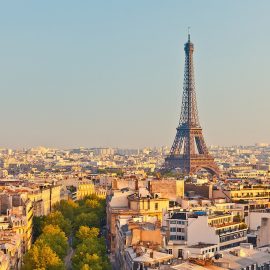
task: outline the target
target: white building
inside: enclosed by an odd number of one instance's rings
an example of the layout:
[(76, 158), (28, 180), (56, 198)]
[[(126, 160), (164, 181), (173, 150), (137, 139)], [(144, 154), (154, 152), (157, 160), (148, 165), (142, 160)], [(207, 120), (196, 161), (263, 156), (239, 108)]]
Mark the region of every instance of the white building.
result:
[[(240, 245), (240, 243), (247, 241), (247, 228), (246, 224), (236, 219), (232, 213), (209, 215), (205, 212), (202, 211), (198, 212), (183, 212), (172, 213), (170, 217), (167, 220), (167, 245), (168, 253), (173, 254), (175, 258), (183, 257), (181, 258), (188, 257), (187, 250), (192, 247), (194, 248), (199, 246), (200, 253), (204, 257), (210, 257), (217, 252)], [(193, 250), (189, 250), (190, 253)]]

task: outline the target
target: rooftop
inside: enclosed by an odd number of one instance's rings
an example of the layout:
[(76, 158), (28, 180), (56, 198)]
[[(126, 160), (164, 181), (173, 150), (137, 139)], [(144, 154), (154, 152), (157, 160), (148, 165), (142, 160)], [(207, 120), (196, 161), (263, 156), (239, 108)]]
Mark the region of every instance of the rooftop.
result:
[(207, 248), (212, 246), (216, 246), (216, 244), (204, 243), (200, 243), (196, 244), (188, 247), (191, 248), (201, 248), (199, 249), (203, 248)]
[(126, 252), (127, 251), (134, 262), (139, 262), (144, 263), (148, 265), (152, 265), (158, 263), (156, 262), (162, 263), (167, 261), (173, 258), (173, 255), (157, 251), (151, 250), (153, 249), (149, 249), (142, 247), (138, 247), (136, 248), (127, 248)]
[(173, 214), (170, 218), (171, 219), (183, 220), (187, 220), (187, 213), (185, 212), (177, 212)]
[(223, 257), (217, 260), (214, 261), (219, 264), (224, 263), (228, 263), (229, 265), (230, 269), (236, 270), (244, 268), (255, 264), (262, 265), (270, 262), (270, 257), (269, 253), (259, 251), (252, 248), (245, 248), (240, 246), (240, 247), (233, 248), (222, 252), (223, 256)]

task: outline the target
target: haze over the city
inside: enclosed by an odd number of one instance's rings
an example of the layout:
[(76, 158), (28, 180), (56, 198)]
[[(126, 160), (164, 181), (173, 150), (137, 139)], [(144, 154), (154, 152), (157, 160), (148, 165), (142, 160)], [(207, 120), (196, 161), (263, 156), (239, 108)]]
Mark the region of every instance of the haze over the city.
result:
[(175, 135), (181, 107), (184, 64), (184, 44), (187, 39), (187, 28), (191, 27), (191, 39), (195, 47), (194, 58), (196, 87), (200, 121), (203, 127), (207, 144), (225, 145), (250, 144), (261, 141), (270, 142), (269, 107), (270, 94), (269, 87), (269, 69), (270, 55), (268, 51), (270, 44), (269, 30), (270, 20), (269, 13), (270, 1), (135, 1), (84, 1), (61, 1), (1, 1), (0, 12), (1, 59), (0, 63), (1, 121), (0, 146), (16, 148), (40, 145), (60, 147), (97, 146), (128, 147), (171, 145)]

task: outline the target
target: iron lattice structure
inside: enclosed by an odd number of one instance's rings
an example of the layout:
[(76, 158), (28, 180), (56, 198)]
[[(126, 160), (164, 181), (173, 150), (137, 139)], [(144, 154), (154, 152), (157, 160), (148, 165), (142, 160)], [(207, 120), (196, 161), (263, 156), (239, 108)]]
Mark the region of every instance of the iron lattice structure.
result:
[(172, 169), (179, 168), (184, 174), (193, 174), (202, 168), (207, 170), (214, 174), (219, 175), (219, 170), (213, 158), (209, 153), (203, 136), (202, 129), (199, 122), (196, 97), (193, 59), (194, 45), (190, 42), (190, 34), (184, 48), (185, 52), (185, 65), (183, 91), (182, 104), (180, 119), (175, 139), (171, 148), (170, 153), (165, 160), (165, 167), (168, 169)]

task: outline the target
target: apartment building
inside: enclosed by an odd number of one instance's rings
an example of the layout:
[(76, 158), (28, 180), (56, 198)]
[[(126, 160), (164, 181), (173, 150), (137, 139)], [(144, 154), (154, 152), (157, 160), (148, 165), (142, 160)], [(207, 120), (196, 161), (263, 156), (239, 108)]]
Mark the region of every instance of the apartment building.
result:
[[(191, 254), (195, 253), (202, 254), (209, 257), (213, 256), (216, 252), (237, 246), (241, 243), (247, 241), (247, 225), (231, 213), (217, 212), (210, 215), (203, 211), (191, 212), (182, 212), (171, 213), (167, 220), (167, 249), (169, 253), (174, 255), (177, 258), (181, 257), (183, 258), (187, 257)], [(195, 249), (200, 250), (199, 253)]]
[(4, 252), (0, 250), (0, 270), (9, 270), (10, 268), (10, 262), (9, 258)]
[[(155, 222), (153, 220), (149, 221), (144, 221), (143, 217), (120, 217), (116, 220), (116, 249), (115, 256), (117, 263), (117, 267), (120, 269), (142, 269), (139, 267), (149, 267), (155, 266), (160, 263), (168, 262), (173, 256), (167, 256), (167, 251), (163, 248), (164, 244), (163, 237), (161, 230), (160, 223), (157, 219)], [(151, 258), (151, 252), (153, 252), (153, 256)]]
[(248, 185), (238, 184), (240, 185), (230, 186), (226, 186), (223, 188), (221, 188), (213, 190), (213, 198), (224, 198), (229, 202), (253, 201), (258, 200), (265, 200), (265, 199), (269, 201), (270, 197), (270, 185)]
[(202, 243), (217, 244), (220, 250), (228, 249), (235, 246), (239, 246), (241, 242), (246, 242), (247, 238), (247, 226), (244, 222), (240, 221), (231, 213), (224, 213), (208, 215), (203, 212), (195, 213), (188, 217), (188, 221), (187, 242), (188, 245), (193, 245), (198, 243)]
[(32, 201), (34, 209), (34, 215), (36, 216), (40, 216), (47, 215), (52, 211), (53, 205), (54, 205), (61, 200), (61, 185), (43, 184), (39, 184), (38, 186), (34, 187), (30, 187), (26, 190), (28, 198)]
[(233, 270), (270, 270), (270, 258), (269, 253), (264, 252), (254, 249), (252, 245), (248, 244), (241, 244), (240, 246), (227, 250), (222, 251), (221, 256), (217, 258), (214, 258), (213, 263), (214, 265), (222, 267), (226, 269)]
[(144, 188), (140, 188), (137, 192), (127, 190), (115, 191), (113, 193), (108, 199), (107, 204), (107, 223), (108, 237), (112, 253), (115, 249), (115, 243), (116, 231), (115, 227), (117, 218), (120, 216), (142, 216), (144, 220), (151, 218), (151, 219), (158, 220), (162, 221), (163, 211), (166, 211), (169, 207), (169, 198), (160, 198), (158, 194), (150, 194), (148, 190)]
[(32, 229), (33, 209), (33, 205), (31, 201), (20, 194), (0, 194), (0, 202), (4, 201), (3, 200), (8, 202), (8, 204), (1, 204), (0, 221), (0, 232), (3, 231), (10, 230), (16, 233), (21, 236), (22, 240), (22, 252), (26, 252), (31, 247), (32, 241)]
[[(23, 251), (23, 246), (22, 239), (20, 235), (13, 231), (0, 231), (0, 253), (2, 250), (2, 254), (6, 255), (6, 257), (2, 256), (4, 259), (2, 267), (5, 269), (4, 267), (6, 267), (5, 265), (9, 264), (10, 268), (6, 268), (9, 269), (20, 270), (22, 265), (22, 260), (23, 254), (22, 249)], [(8, 262), (5, 262), (5, 259), (8, 259)], [(1, 257), (1, 252), (0, 254), (0, 259)], [(0, 265), (1, 267), (1, 262)]]
[(253, 244), (256, 247), (260, 248), (265, 247), (269, 247), (270, 249), (270, 209), (262, 209), (264, 210), (251, 211), (246, 219), (249, 228), (248, 241), (248, 242)]
[(107, 194), (107, 189), (100, 186), (95, 185), (92, 180), (84, 179), (86, 180), (81, 180), (77, 181), (76, 199), (79, 200), (80, 200), (87, 196), (91, 195), (95, 195), (101, 198), (105, 199)]

